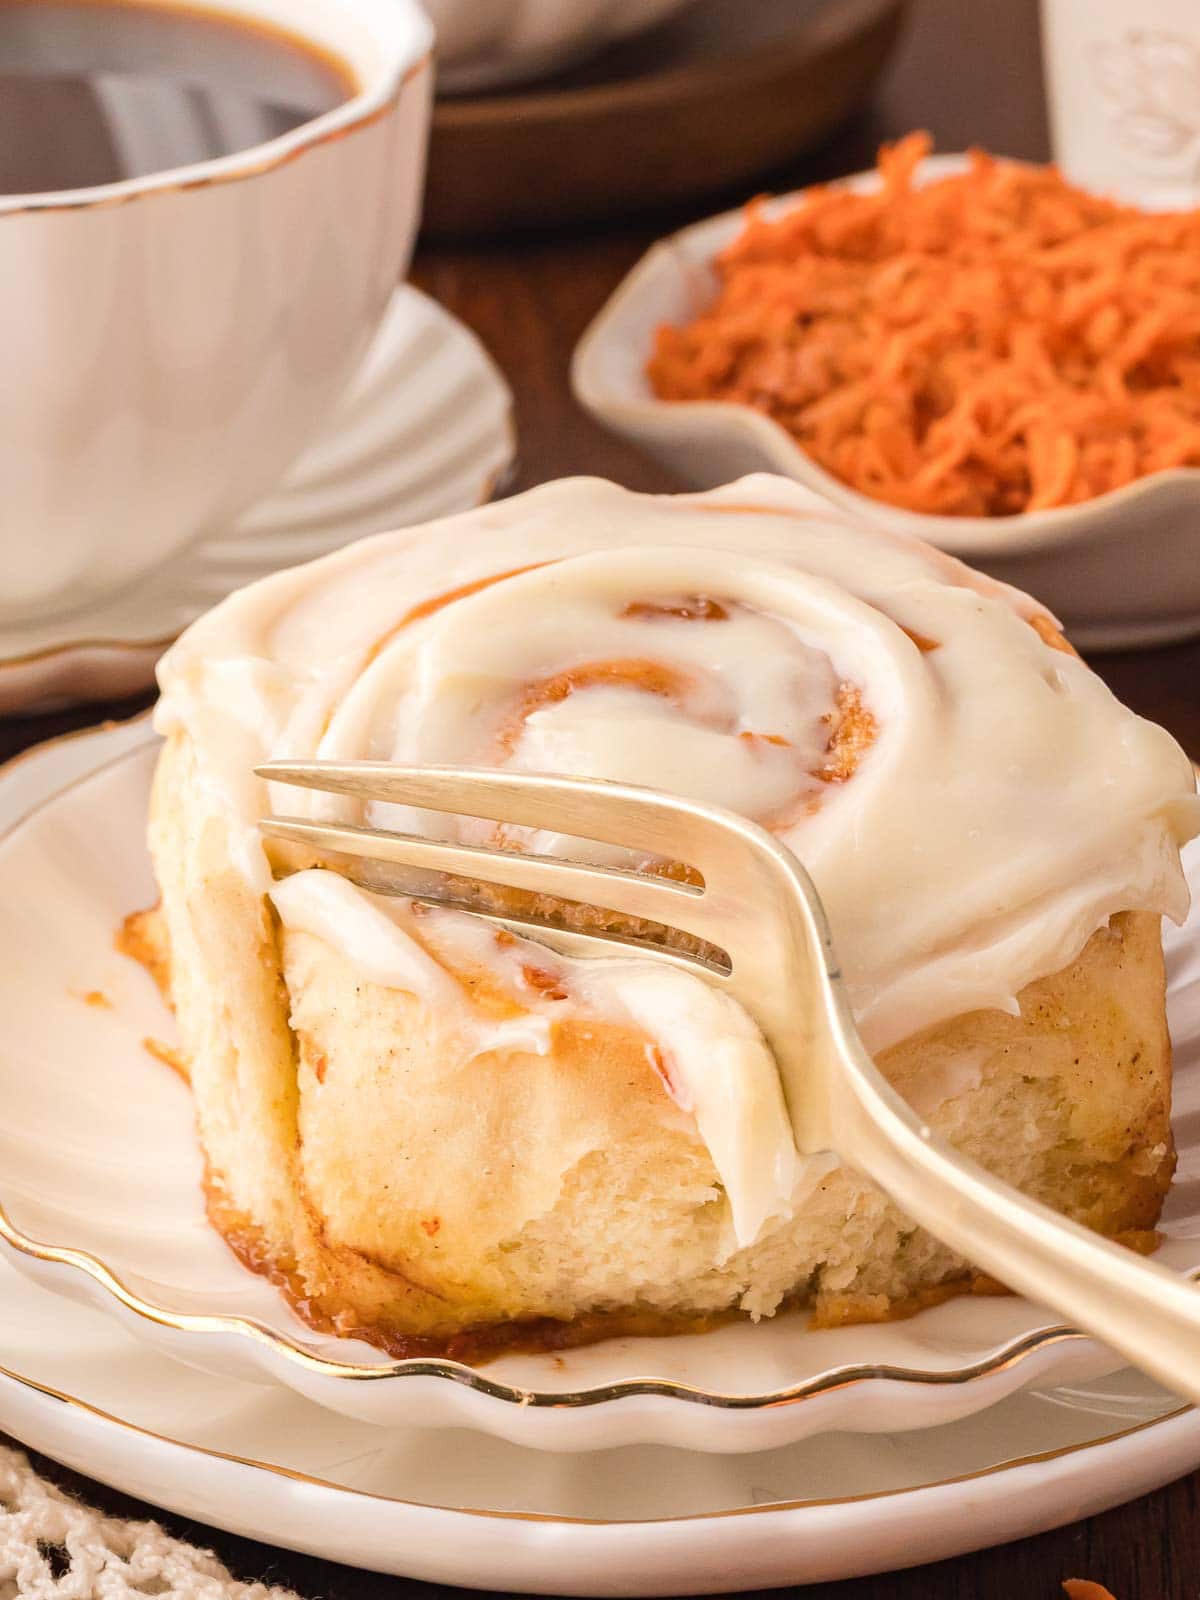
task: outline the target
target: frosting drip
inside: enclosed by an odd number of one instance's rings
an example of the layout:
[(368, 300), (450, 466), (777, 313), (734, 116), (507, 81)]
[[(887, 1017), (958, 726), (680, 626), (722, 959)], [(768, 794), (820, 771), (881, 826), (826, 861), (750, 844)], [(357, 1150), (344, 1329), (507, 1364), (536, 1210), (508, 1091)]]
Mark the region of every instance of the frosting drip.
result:
[[(431, 527), (382, 536), (241, 591), (192, 627), (162, 661), (159, 727), (186, 726), (239, 866), (264, 893), (271, 885), (254, 822), (264, 808), (363, 821), (355, 802), (290, 789), (265, 797), (251, 766), (274, 755), (493, 765), (630, 780), (732, 807), (774, 828), (803, 861), (823, 896), (863, 1037), (874, 1051), (964, 1010), (1013, 1007), (1024, 985), (1068, 964), (1115, 911), (1146, 909), (1181, 918), (1187, 906), (1178, 845), (1200, 827), (1191, 765), (1167, 733), (1126, 711), (1084, 664), (1045, 641), (1046, 615), (1031, 601), (930, 548), (860, 524), (787, 481), (756, 476), (705, 496), (642, 497), (590, 480), (566, 481)], [(689, 1104), (730, 1197), (737, 1243), (795, 1204), (804, 1182), (770, 1059), (748, 1019), (735, 1020), (700, 979), (624, 960), (558, 965), (565, 998), (527, 995), (525, 1048), (538, 1048), (535, 1023), (563, 1006), (620, 1018), (644, 1030), (679, 1104)], [(273, 890), (284, 925), (316, 931), (380, 980), (428, 994), (454, 971), (423, 944), (401, 957), (404, 915), (317, 871)], [(495, 825), (439, 819), (380, 805), (365, 820), (474, 841), (495, 836)], [(539, 833), (506, 842), (611, 861), (621, 853)], [(451, 911), (437, 925), (477, 931), (482, 925)]]
[[(735, 1002), (688, 975), (635, 960), (574, 961), (451, 910), (427, 909), (418, 917), (410, 902), (368, 894), (328, 871), (308, 870), (274, 884), (271, 897), (286, 928), (314, 935), (335, 947), (370, 981), (423, 995), (455, 1022), (465, 1060), (497, 1051), (550, 1052), (554, 1025), (566, 1015), (636, 1028), (658, 1043), (648, 1046), (648, 1058), (680, 1110), (693, 1116), (730, 1200), (732, 1226), (728, 1249), (753, 1241), (771, 1219), (785, 1214), (803, 1188), (820, 1174), (820, 1164), (801, 1163), (794, 1148), (773, 1059), (752, 1022)], [(480, 971), (512, 998), (512, 1016), (482, 1016), (455, 975)], [(689, 1070), (698, 1059), (704, 1070)]]

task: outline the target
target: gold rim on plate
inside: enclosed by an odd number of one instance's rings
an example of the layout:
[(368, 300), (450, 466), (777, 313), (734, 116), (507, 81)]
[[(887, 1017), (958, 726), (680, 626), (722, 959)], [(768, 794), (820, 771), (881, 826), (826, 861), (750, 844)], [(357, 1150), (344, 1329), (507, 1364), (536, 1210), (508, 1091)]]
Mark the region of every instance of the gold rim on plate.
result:
[[(724, 1393), (663, 1378), (635, 1378), (559, 1392), (525, 1388), (496, 1380), (464, 1363), (444, 1358), (412, 1358), (367, 1365), (322, 1357), (258, 1320), (232, 1315), (175, 1312), (136, 1293), (98, 1257), (76, 1248), (33, 1240), (12, 1223), (0, 1198), (0, 1242), (21, 1256), (84, 1276), (127, 1311), (148, 1322), (183, 1335), (234, 1335), (318, 1376), (357, 1383), (433, 1377), (451, 1382), (506, 1404), (542, 1410), (576, 1410), (624, 1399), (657, 1396), (685, 1404), (748, 1412), (801, 1404), (824, 1395), (882, 1381), (933, 1388), (959, 1387), (1016, 1369), (1038, 1352), (1055, 1346), (1093, 1342), (1087, 1335), (1060, 1322), (1016, 1337), (985, 1357), (964, 1367), (939, 1370), (861, 1363), (834, 1368), (792, 1386), (755, 1394)], [(146, 743), (139, 744), (93, 767), (43, 797), (0, 833), (1, 846), (52, 803), (97, 776), (134, 758), (145, 750)], [(134, 725), (150, 716), (144, 713), (128, 721), (67, 734), (63, 740)], [(25, 759), (63, 741), (51, 741), (15, 759)], [(12, 768), (0, 765), (0, 779)]]
[(126, 1420), (56, 1388), (26, 1377), (0, 1364), (0, 1384), (7, 1381), (128, 1434), (217, 1461), (264, 1472), (319, 1489), (386, 1504), (437, 1511), (473, 1519), (589, 1527), (654, 1526), (726, 1520), (731, 1518), (854, 1505), (980, 1481), (1015, 1469), (1052, 1462), (1111, 1445), (1177, 1419), (1193, 1409), (1187, 1405), (1097, 1438), (1009, 1459), (984, 1468), (923, 1483), (849, 1496), (789, 1500), (637, 1521), (571, 1516), (566, 1514), (436, 1505), (338, 1483), (297, 1469), (174, 1438)]

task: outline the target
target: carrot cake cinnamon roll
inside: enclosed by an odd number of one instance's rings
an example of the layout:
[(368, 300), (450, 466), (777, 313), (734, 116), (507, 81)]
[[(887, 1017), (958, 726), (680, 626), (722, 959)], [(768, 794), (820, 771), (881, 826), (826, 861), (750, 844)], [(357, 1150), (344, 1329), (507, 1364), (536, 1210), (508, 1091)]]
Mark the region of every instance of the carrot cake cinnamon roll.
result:
[(622, 853), (549, 834), (294, 790), (272, 794), (252, 769), (275, 756), (490, 765), (644, 783), (733, 808), (775, 831), (803, 860), (824, 899), (862, 1035), (885, 1073), (937, 1131), (1023, 1190), (1105, 1234), (1136, 1238), (1154, 1226), (1173, 1167), (1160, 917), (1187, 909), (1179, 845), (1200, 827), (1192, 768), (1170, 736), (1121, 707), (1036, 603), (932, 549), (855, 522), (793, 483), (760, 475), (708, 494), (647, 498), (595, 480), (566, 481), (430, 526), (377, 537), (239, 592), (190, 629), (163, 660), (151, 842), (162, 902), (141, 928), (165, 963), (193, 1084), (213, 1222), (251, 1265), (274, 1276), (309, 1320), (405, 1352), (442, 1349), (473, 1355), (516, 1341), (563, 1344), (618, 1331), (674, 1330), (803, 1303), (826, 1321), (890, 1314), (971, 1280), (970, 1267), (834, 1158), (797, 1155), (775, 1063), (751, 1018), (699, 977), (626, 956), (574, 961), (459, 911), (369, 892), (318, 866), (274, 882), (255, 819), (272, 809), (616, 862)]

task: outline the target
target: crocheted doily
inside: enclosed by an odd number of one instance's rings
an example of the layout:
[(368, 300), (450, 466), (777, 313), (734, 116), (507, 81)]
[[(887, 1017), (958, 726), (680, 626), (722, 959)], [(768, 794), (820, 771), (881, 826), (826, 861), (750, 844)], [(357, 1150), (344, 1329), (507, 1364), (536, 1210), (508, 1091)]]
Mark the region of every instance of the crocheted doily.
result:
[(185, 1600), (298, 1600), (292, 1591), (237, 1581), (211, 1554), (172, 1538), (156, 1523), (126, 1521), (105, 1516), (73, 1500), (39, 1477), (22, 1454), (0, 1445), (0, 1600), (142, 1600), (148, 1596)]

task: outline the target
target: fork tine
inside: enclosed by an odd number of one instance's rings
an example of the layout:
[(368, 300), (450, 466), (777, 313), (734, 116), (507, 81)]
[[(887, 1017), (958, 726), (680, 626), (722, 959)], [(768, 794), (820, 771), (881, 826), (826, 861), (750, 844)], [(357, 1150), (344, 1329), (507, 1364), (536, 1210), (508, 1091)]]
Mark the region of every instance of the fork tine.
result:
[(633, 917), (673, 927), (706, 940), (714, 939), (712, 921), (704, 892), (693, 886), (624, 870), (563, 861), (556, 858), (449, 843), (409, 834), (375, 830), (354, 825), (317, 823), (295, 818), (267, 817), (259, 823), (263, 835), (315, 850), (499, 884), (511, 888), (599, 906)]
[(451, 900), (437, 899), (425, 895), (415, 897), (425, 903), (458, 911), (543, 946), (557, 954), (571, 958), (621, 957), (630, 958), (645, 956), (700, 976), (719, 985), (729, 983), (730, 973), (728, 958), (714, 946), (710, 957), (663, 945), (654, 940), (630, 935), (579, 931), (510, 912), (499, 915)]
[(696, 849), (681, 857), (680, 802), (651, 790), (597, 780), (511, 772), (500, 769), (472, 769), (396, 765), (380, 762), (272, 761), (255, 769), (263, 779), (360, 798), (511, 823), (624, 846), (705, 868)]
[[(652, 936), (584, 930), (554, 923), (549, 915), (509, 907), (501, 914), (481, 903), (472, 887), (463, 880), (454, 880), (461, 892), (452, 894), (444, 882), (415, 884), (404, 870), (361, 858), (342, 857), (338, 862), (338, 870), (346, 880), (374, 893), (398, 895), (429, 906), (456, 911), (535, 942), (566, 957), (580, 958), (645, 956), (700, 975), (719, 985), (729, 984), (732, 969), (729, 956), (720, 947), (706, 943), (691, 951), (661, 943)], [(284, 860), (273, 854), (272, 864), (278, 877), (314, 864), (301, 854), (294, 860)], [(338, 852), (321, 852), (322, 860)]]

